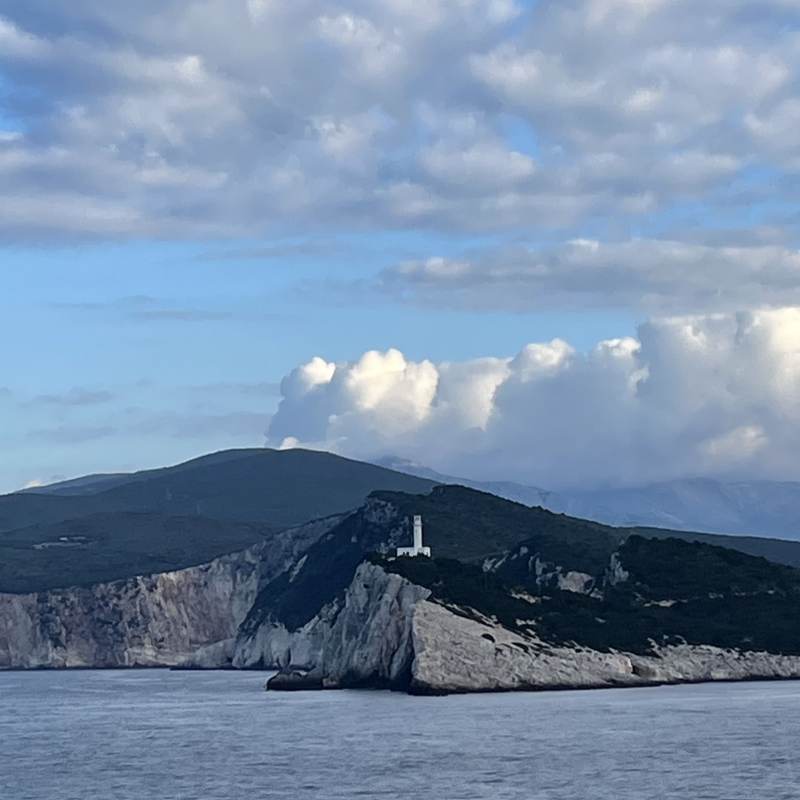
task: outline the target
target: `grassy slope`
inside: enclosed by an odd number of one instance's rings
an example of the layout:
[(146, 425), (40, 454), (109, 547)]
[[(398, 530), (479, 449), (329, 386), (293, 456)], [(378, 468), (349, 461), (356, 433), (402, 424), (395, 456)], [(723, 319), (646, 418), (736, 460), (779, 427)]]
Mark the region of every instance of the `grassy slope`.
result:
[(396, 505), (407, 515), (422, 514), (424, 518), (426, 544), (431, 545), (436, 555), (466, 561), (477, 561), (500, 554), (534, 535), (540, 548), (559, 564), (559, 548), (564, 544), (579, 544), (582, 555), (572, 568), (591, 573), (600, 558), (603, 562), (622, 540), (632, 535), (648, 538), (674, 538), (724, 547), (792, 566), (800, 567), (800, 542), (647, 528), (617, 528), (552, 512), (539, 508), (532, 508), (464, 487), (449, 486), (437, 488), (426, 497), (409, 496), (399, 492), (378, 492), (378, 496)]
[(371, 497), (391, 504), (398, 513), (384, 526), (368, 523), (361, 514), (352, 515), (309, 549), (303, 568), (294, 578), (285, 573), (262, 590), (245, 625), (245, 630), (255, 628), (268, 615), (292, 629), (300, 627), (312, 618), (322, 606), (342, 594), (351, 581), (355, 570), (367, 553), (379, 549), (385, 542), (390, 530), (417, 514), (423, 514), (426, 541), (437, 554), (458, 560), (481, 563), (486, 557), (499, 556), (539, 529), (552, 530), (554, 540), (558, 540), (557, 531), (565, 540), (574, 537), (582, 543), (595, 543), (595, 530), (603, 537), (602, 525), (562, 517), (540, 509), (533, 509), (481, 492), (457, 486), (441, 486), (422, 496), (399, 492), (377, 491)]
[(402, 516), (423, 515), (425, 543), (431, 546), (436, 555), (468, 562), (482, 562), (485, 558), (498, 557), (522, 541), (536, 535), (549, 539), (554, 549), (562, 543), (574, 542), (576, 551), (580, 547), (588, 559), (594, 560), (597, 554), (615, 546), (622, 534), (615, 529), (592, 522), (568, 517), (537, 508), (532, 508), (475, 490), (457, 486), (445, 486), (436, 488), (426, 496), (412, 496), (399, 492), (378, 492), (374, 495), (399, 508)]
[[(132, 576), (164, 572), (204, 563), (226, 553), (238, 551), (262, 541), (274, 533), (268, 526), (216, 521), (194, 517), (169, 517), (160, 515), (132, 513), (95, 514), (78, 520), (31, 527), (4, 534), (0, 539), (0, 592), (22, 593), (111, 581)], [(59, 541), (62, 536), (72, 540), (66, 547)], [(56, 546), (34, 548), (45, 543)]]
[(765, 558), (774, 562), (800, 568), (800, 542), (787, 540), (756, 537), (688, 532), (684, 531), (673, 531), (655, 528), (644, 528), (638, 527), (631, 531), (646, 538), (662, 539), (667, 538), (676, 538), (686, 541), (703, 543), (737, 550), (753, 556)]
[[(478, 566), (449, 559), (394, 559), (372, 558), (386, 568), (432, 590), (434, 596), (444, 601), (470, 607), (495, 618), (512, 630), (534, 630), (537, 636), (554, 643), (573, 643), (602, 650), (615, 649), (644, 653), (651, 649), (651, 641), (661, 644), (681, 642), (794, 654), (800, 654), (800, 641), (796, 621), (800, 612), (800, 571), (726, 549), (674, 539), (658, 540), (630, 537), (619, 550), (622, 563), (630, 572), (630, 580), (614, 588), (608, 587), (602, 599), (549, 589), (534, 606), (511, 595), (512, 587), (536, 592), (534, 581), (525, 582), (512, 575), (482, 573)], [(666, 599), (677, 601), (667, 608), (654, 601)]]

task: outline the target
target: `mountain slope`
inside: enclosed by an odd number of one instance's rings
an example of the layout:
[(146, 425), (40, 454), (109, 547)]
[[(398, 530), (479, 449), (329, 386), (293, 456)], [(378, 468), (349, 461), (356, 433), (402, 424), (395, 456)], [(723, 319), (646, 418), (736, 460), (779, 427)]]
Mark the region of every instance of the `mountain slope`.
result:
[(590, 517), (614, 525), (642, 525), (666, 528), (736, 534), (760, 535), (800, 540), (800, 483), (759, 481), (726, 483), (709, 479), (686, 479), (633, 488), (564, 492), (554, 497), (551, 502), (553, 509), (574, 515)]
[(66, 496), (73, 495), (86, 495), (95, 494), (99, 492), (127, 482), (131, 480), (133, 473), (110, 473), (108, 474), (92, 474), (41, 486), (36, 486), (21, 490), (19, 494), (38, 494)]
[(53, 495), (41, 493), (19, 493), (0, 497), (0, 533), (37, 524), (50, 524), (100, 513), (121, 512), (151, 513), (172, 516), (197, 516), (220, 520), (265, 523), (274, 527), (294, 525), (356, 508), (376, 489), (392, 489), (414, 492), (427, 492), (434, 486), (434, 482), (317, 451), (253, 449), (226, 451), (199, 458), (173, 467), (132, 474), (121, 484), (106, 488), (87, 495)]
[(146, 513), (115, 512), (98, 514), (48, 525), (38, 525), (5, 533), (0, 538), (0, 593), (24, 594), (52, 589), (104, 583), (130, 577), (168, 572), (208, 562), (224, 554), (239, 551), (274, 538), (276, 532), (267, 526), (214, 520), (195, 517), (177, 517)]
[(561, 576), (575, 574), (584, 560), (580, 549), (563, 547), (560, 561), (550, 561), (536, 539), (525, 541), (497, 568), (487, 574), (475, 566), (448, 559), (376, 559), (380, 566), (428, 589), (443, 602), (470, 608), (482, 615), (498, 620), (506, 629), (537, 638), (552, 645), (578, 645), (600, 651), (619, 650), (644, 655), (675, 644), (708, 645), (729, 649), (755, 650), (795, 656), (800, 655), (800, 633), (795, 622), (800, 614), (800, 571), (730, 550), (677, 540), (650, 540), (633, 535), (620, 544), (604, 567), (592, 573), (579, 590), (562, 588)]

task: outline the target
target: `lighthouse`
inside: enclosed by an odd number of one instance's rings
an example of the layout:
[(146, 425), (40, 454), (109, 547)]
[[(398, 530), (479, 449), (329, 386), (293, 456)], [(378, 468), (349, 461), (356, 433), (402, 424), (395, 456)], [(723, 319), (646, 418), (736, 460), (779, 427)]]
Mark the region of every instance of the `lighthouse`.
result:
[(397, 548), (397, 557), (406, 556), (411, 557), (424, 556), (431, 557), (431, 552), (430, 548), (423, 545), (423, 532), (422, 517), (416, 514), (413, 518), (413, 547)]

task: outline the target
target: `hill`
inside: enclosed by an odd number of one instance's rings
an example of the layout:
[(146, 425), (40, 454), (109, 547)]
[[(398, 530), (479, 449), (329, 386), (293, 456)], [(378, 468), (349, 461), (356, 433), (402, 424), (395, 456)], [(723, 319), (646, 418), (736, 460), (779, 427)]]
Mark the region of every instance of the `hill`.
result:
[[(550, 548), (562, 547), (564, 542), (579, 544), (587, 560), (607, 557), (622, 539), (636, 533), (651, 539), (668, 536), (730, 548), (800, 567), (800, 544), (759, 538), (741, 538), (655, 529), (616, 528), (531, 507), (463, 487), (439, 488), (430, 480), (316, 451), (258, 449), (223, 451), (174, 466), (125, 475), (99, 475), (0, 498), (0, 591), (21, 591), (75, 585), (198, 564), (223, 553), (249, 546), (263, 534), (359, 508), (368, 497), (397, 507), (402, 515), (424, 514), (427, 539), (438, 555), (473, 563), (496, 558), (535, 531), (549, 536)], [(348, 571), (368, 548), (381, 540), (366, 538), (364, 547), (345, 544), (321, 566), (320, 584), (308, 593), (310, 598), (327, 585), (326, 571), (336, 575), (334, 565), (345, 559)], [(57, 544), (62, 536), (84, 535), (80, 531), (91, 531), (91, 543)]]
[[(396, 546), (409, 544), (409, 520), (415, 513), (424, 516), (425, 540), (436, 558), (464, 565), (459, 571), (481, 586), (488, 573), (515, 586), (542, 585), (588, 589), (602, 581), (615, 553), (625, 552), (629, 541), (645, 541), (644, 551), (656, 553), (664, 546), (689, 560), (684, 569), (693, 576), (699, 594), (703, 592), (704, 571), (694, 562), (702, 552), (731, 553), (734, 559), (750, 559), (771, 575), (786, 574), (789, 566), (774, 564), (746, 550), (755, 542), (761, 546), (766, 540), (740, 539), (736, 537), (712, 537), (716, 543), (725, 542), (726, 548), (695, 541), (695, 534), (675, 531), (670, 539), (664, 530), (651, 537), (646, 530), (615, 528), (516, 503), (461, 486), (439, 486), (423, 496), (382, 490), (372, 494), (364, 507), (344, 520), (306, 552), (301, 569), (285, 573), (263, 589), (243, 626), (244, 637), (252, 636), (268, 619), (294, 630), (306, 624), (326, 605), (342, 595), (363, 559), (370, 553), (392, 555)], [(782, 543), (790, 559), (800, 565), (800, 543)], [(413, 560), (420, 566), (431, 562)]]
[[(584, 592), (560, 588), (558, 579), (583, 560), (581, 552), (562, 549), (565, 562), (546, 562), (546, 578), (525, 567), (527, 559), (512, 555), (513, 569), (502, 568), (487, 573), (470, 564), (450, 559), (400, 559), (372, 558), (374, 563), (432, 591), (434, 597), (444, 603), (471, 610), (499, 622), (505, 628), (554, 645), (586, 647), (603, 652), (616, 651), (643, 654), (656, 653), (658, 648), (686, 644), (800, 656), (800, 642), (796, 622), (800, 609), (800, 571), (727, 549), (673, 539), (655, 540), (633, 536), (622, 543), (614, 555), (622, 572), (615, 578), (604, 570), (594, 573)], [(537, 557), (544, 557), (531, 541), (520, 545)]]
[(35, 486), (20, 490), (19, 494), (72, 495), (81, 495), (94, 494), (105, 489), (128, 482), (132, 478), (132, 473), (110, 473), (108, 474), (92, 474), (41, 486)]
[(124, 479), (114, 475), (110, 482), (116, 484), (108, 488), (106, 479), (76, 485), (89, 493), (74, 494), (76, 483), (56, 485), (53, 493), (46, 493), (46, 487), (34, 493), (17, 493), (0, 497), (0, 533), (37, 524), (49, 524), (101, 513), (132, 512), (261, 523), (276, 527), (286, 527), (359, 507), (371, 492), (380, 488), (414, 492), (427, 492), (434, 486), (434, 482), (317, 451), (254, 449), (226, 451), (205, 456), (173, 467), (134, 473)]
[(88, 517), (46, 525), (37, 525), (0, 535), (0, 593), (28, 593), (63, 587), (85, 586), (134, 576), (166, 572), (205, 563), (224, 554), (239, 551), (261, 542), (268, 542), (276, 532), (267, 526), (213, 520), (195, 517), (173, 517), (155, 514), (118, 512), (96, 514)]

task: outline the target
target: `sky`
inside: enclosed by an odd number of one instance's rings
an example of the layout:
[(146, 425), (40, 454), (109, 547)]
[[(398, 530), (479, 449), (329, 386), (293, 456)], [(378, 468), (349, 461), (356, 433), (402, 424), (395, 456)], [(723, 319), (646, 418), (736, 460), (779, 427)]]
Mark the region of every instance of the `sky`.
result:
[(800, 257), (798, 237), (800, 186), (800, 1), (792, 0), (435, 0), (293, 0), (145, 0), (127, 7), (84, 0), (0, 0), (0, 492), (86, 473), (156, 467), (229, 446), (308, 446), (366, 459), (396, 456), (469, 477), (511, 479), (547, 487), (626, 485), (687, 477), (800, 480)]

